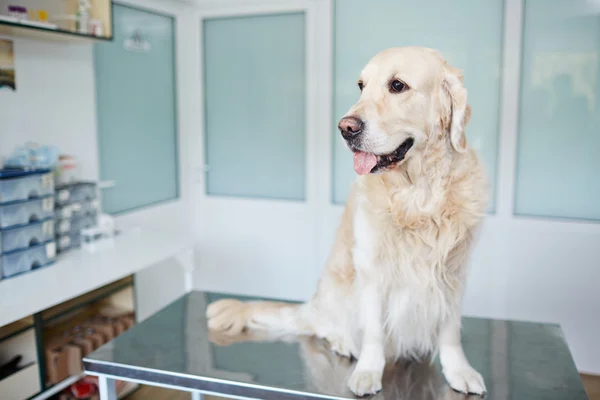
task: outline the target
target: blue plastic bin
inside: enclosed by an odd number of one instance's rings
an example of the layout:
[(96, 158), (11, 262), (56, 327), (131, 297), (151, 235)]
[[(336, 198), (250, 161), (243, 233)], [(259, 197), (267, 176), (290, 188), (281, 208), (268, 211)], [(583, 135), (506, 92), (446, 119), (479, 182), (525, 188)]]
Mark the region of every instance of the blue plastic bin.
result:
[(60, 219), (56, 220), (56, 226), (55, 230), (58, 235), (62, 235), (79, 234), (82, 229), (91, 227), (96, 225), (97, 221), (97, 214), (84, 216), (66, 219)]
[(52, 217), (54, 214), (54, 196), (48, 196), (43, 198), (22, 201), (5, 204), (0, 204), (0, 229), (4, 229), (9, 227), (28, 224), (28, 223), (40, 221)]
[(52, 172), (48, 170), (27, 171), (17, 170), (0, 170), (0, 204), (10, 202), (42, 197), (53, 194), (54, 190), (54, 180)]
[(66, 251), (72, 249), (80, 247), (81, 243), (81, 237), (80, 233), (71, 233), (71, 234), (59, 236), (56, 238), (57, 252), (61, 253)]
[(7, 278), (45, 266), (55, 261), (56, 257), (56, 246), (54, 240), (28, 249), (16, 251), (0, 255), (0, 272), (1, 278)]
[(80, 182), (61, 186), (56, 188), (56, 204), (63, 205), (78, 202), (84, 202), (93, 200), (97, 198), (97, 185), (93, 182)]
[(10, 228), (0, 231), (0, 254), (2, 254), (16, 250), (28, 248), (48, 241), (54, 238), (54, 219), (50, 219), (27, 225)]
[(60, 206), (56, 208), (56, 217), (60, 219), (64, 219), (80, 217), (84, 216), (95, 215), (99, 212), (100, 208), (99, 199), (95, 199), (87, 201), (79, 202), (75, 202), (65, 205)]

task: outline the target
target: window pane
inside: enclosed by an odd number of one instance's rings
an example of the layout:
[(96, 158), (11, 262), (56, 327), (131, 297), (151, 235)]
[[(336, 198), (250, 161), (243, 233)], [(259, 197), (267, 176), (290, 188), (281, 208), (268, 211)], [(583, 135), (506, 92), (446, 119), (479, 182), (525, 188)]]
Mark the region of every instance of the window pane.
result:
[(546, 0), (527, 0), (525, 4), (520, 121), (516, 186), (515, 214), (590, 219), (600, 219), (600, 180), (597, 175), (600, 164), (600, 105), (597, 97), (600, 93), (600, 13), (585, 8), (593, 4), (585, 0), (553, 0), (551, 7)]
[(224, 195), (301, 200), (305, 198), (305, 85), (305, 18), (303, 13), (232, 18), (209, 19), (204, 22), (204, 65), (206, 156), (208, 166), (207, 177), (207, 193), (211, 195)]
[(102, 195), (103, 211), (110, 213), (116, 213), (176, 198), (178, 194), (177, 133), (175, 93), (174, 27), (173, 18), (114, 4), (114, 41), (95, 45), (95, 66), (98, 116), (98, 130), (100, 174), (102, 180), (115, 181), (116, 186), (104, 190)]
[[(356, 84), (360, 71), (372, 56), (385, 48), (410, 45), (431, 47), (440, 50), (450, 63), (463, 69), (473, 115), (467, 129), (467, 136), (472, 147), (478, 150), (487, 167), (493, 190), (495, 185), (500, 93), (500, 79), (502, 48), (503, 0), (474, 1), (470, 0), (458, 0), (454, 1), (436, 0), (415, 1), (405, 0), (337, 0), (335, 4), (334, 103), (334, 126), (358, 98), (359, 93)], [(353, 169), (352, 157), (335, 127), (334, 149), (333, 202), (344, 203), (355, 175)]]

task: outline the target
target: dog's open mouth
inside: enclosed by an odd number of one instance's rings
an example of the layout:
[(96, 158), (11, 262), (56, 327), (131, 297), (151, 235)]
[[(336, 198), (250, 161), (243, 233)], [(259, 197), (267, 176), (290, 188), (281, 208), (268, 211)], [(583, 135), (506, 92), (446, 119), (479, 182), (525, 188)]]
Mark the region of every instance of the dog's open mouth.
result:
[(383, 170), (393, 166), (404, 159), (408, 150), (414, 145), (414, 139), (410, 138), (404, 141), (396, 150), (386, 155), (378, 155), (361, 151), (354, 151), (354, 169), (359, 175), (363, 175)]

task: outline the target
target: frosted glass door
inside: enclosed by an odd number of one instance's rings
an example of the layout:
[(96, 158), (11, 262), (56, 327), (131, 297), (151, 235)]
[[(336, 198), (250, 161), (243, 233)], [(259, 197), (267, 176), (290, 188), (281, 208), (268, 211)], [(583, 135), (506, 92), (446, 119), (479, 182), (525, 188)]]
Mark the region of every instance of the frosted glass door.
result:
[(98, 137), (101, 180), (115, 181), (115, 186), (104, 190), (102, 197), (104, 212), (117, 213), (173, 199), (178, 197), (178, 178), (174, 33), (174, 22), (172, 18), (124, 6), (114, 5), (114, 41), (95, 45), (95, 66), (98, 116)]
[(600, 220), (600, 179), (598, 173), (600, 169), (600, 15), (591, 2), (584, 0), (553, 0), (551, 6), (544, 0), (527, 0), (525, 4), (524, 23), (520, 120), (516, 182), (515, 213), (523, 215), (558, 217)]
[(292, 13), (229, 18), (208, 19), (203, 22), (205, 126), (207, 171), (206, 190), (209, 195), (253, 197), (298, 200), (305, 199), (305, 104), (306, 100), (305, 47), (305, 13)]
[(337, 122), (358, 98), (359, 92), (356, 84), (360, 71), (372, 56), (385, 48), (412, 45), (432, 47), (440, 50), (450, 62), (464, 71), (466, 85), (473, 114), (466, 132), (471, 146), (477, 149), (485, 162), (491, 179), (493, 190), (496, 171), (500, 92), (500, 73), (502, 58), (503, 13), (504, 1), (500, 0), (475, 1), (471, 0), (426, 0), (422, 1), (400, 0), (336, 0), (335, 4), (334, 97), (333, 120), (334, 143), (333, 202), (344, 203), (355, 175), (352, 158), (336, 128)]

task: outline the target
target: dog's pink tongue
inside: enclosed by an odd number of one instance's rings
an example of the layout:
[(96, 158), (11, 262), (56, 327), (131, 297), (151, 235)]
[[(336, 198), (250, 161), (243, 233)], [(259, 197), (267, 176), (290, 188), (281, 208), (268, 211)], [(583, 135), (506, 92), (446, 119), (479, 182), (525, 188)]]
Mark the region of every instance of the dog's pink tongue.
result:
[(377, 163), (377, 156), (371, 153), (367, 153), (360, 151), (354, 152), (354, 168), (356, 172), (360, 175), (368, 174), (374, 168)]

